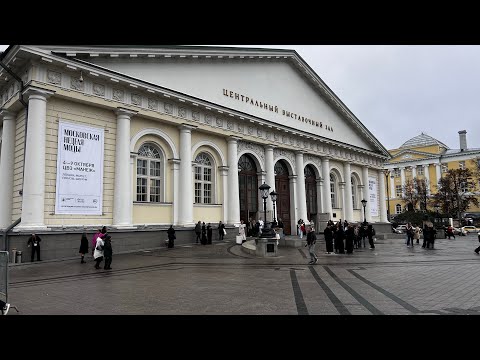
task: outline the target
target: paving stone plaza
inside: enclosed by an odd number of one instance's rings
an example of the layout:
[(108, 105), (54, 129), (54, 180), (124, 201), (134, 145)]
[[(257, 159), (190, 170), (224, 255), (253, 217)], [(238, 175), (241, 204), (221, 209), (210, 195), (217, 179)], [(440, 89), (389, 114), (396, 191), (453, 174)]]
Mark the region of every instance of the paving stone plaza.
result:
[(372, 315), (480, 315), (480, 257), (472, 251), (478, 246), (477, 234), (462, 237), (435, 240), (435, 249), (422, 249), (421, 244), (407, 249), (403, 239), (377, 240), (375, 250), (362, 248), (349, 255), (326, 255), (324, 240), (317, 241), (316, 251), (320, 259), (316, 265), (307, 265), (309, 258), (307, 248), (278, 248), (278, 257), (258, 258), (243, 251), (241, 246), (229, 241), (216, 242), (212, 245), (190, 245), (124, 254), (113, 254), (112, 270), (96, 270), (91, 256), (84, 265), (77, 259), (16, 264), (10, 267), (9, 300), (20, 312), (10, 311), (8, 315), (118, 315)]

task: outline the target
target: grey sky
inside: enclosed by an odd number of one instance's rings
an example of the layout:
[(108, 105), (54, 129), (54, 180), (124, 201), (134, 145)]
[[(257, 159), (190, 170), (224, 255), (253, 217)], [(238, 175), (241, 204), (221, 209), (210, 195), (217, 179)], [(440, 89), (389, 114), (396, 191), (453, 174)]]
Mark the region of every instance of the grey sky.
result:
[[(357, 117), (387, 149), (397, 148), (407, 140), (423, 132), (439, 140), (454, 150), (459, 147), (458, 130), (467, 130), (467, 143), (469, 148), (480, 148), (480, 101), (476, 98), (480, 92), (480, 47), (476, 45), (467, 46), (451, 45), (428, 46), (414, 45), (410, 46), (386, 45), (227, 45), (231, 46), (294, 49), (336, 94)], [(8, 46), (0, 44), (0, 52)]]

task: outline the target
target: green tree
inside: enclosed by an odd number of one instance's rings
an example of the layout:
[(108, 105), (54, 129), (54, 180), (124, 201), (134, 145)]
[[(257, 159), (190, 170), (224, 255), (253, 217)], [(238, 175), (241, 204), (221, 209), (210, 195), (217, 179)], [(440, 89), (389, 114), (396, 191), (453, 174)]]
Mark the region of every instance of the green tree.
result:
[(437, 192), (434, 196), (434, 200), (441, 208), (443, 213), (454, 214), (461, 220), (461, 214), (470, 208), (471, 205), (478, 206), (478, 200), (474, 194), (475, 188), (475, 183), (472, 179), (475, 174), (469, 169), (451, 169), (438, 181)]

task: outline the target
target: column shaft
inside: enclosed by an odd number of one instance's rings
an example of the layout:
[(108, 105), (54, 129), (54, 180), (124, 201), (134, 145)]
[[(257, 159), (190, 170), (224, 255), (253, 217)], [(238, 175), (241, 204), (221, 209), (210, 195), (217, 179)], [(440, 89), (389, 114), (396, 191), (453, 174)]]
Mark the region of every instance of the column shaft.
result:
[(3, 127), (1, 147), (0, 168), (0, 229), (8, 227), (12, 222), (12, 209), (13, 187), (14, 159), (15, 138), (16, 118), (16, 114), (6, 111), (2, 111), (0, 114), (3, 118)]
[(296, 197), (297, 201), (296, 205), (297, 211), (297, 216), (302, 219), (308, 224), (309, 220), (307, 214), (306, 201), (305, 178), (304, 171), (304, 167), (303, 152), (296, 152), (296, 172), (298, 177), (296, 187), (297, 185), (297, 195)]
[[(229, 205), (228, 224), (240, 224), (240, 208), (239, 193), (238, 170), (238, 138), (230, 137), (228, 141), (228, 189), (229, 197), (228, 201)], [(262, 204), (262, 211), (263, 209), (263, 202)]]
[(330, 175), (329, 158), (323, 158), (322, 161), (322, 167), (323, 189), (323, 213), (328, 213), (329, 215), (329, 219), (332, 219), (332, 205), (331, 200), (330, 179)]
[(348, 222), (352, 222), (353, 220), (353, 203), (352, 198), (351, 175), (351, 167), (350, 163), (346, 162), (343, 165), (345, 184), (345, 197), (346, 197), (344, 213), (344, 217)]
[(382, 170), (378, 171), (379, 185), (379, 194), (380, 200), (379, 198), (380, 206), (380, 221), (382, 222), (386, 222), (388, 221), (387, 214), (386, 193), (385, 180), (385, 175)]
[(179, 209), (178, 218), (179, 225), (184, 226), (190, 226), (194, 224), (193, 215), (193, 198), (192, 165), (191, 127), (184, 125), (180, 126), (180, 152), (179, 181), (179, 201), (180, 205)]
[(364, 199), (367, 201), (365, 211), (365, 218), (367, 222), (371, 222), (370, 205), (370, 193), (369, 188), (368, 171), (368, 167), (363, 167), (362, 170), (363, 184), (364, 182), (363, 195)]

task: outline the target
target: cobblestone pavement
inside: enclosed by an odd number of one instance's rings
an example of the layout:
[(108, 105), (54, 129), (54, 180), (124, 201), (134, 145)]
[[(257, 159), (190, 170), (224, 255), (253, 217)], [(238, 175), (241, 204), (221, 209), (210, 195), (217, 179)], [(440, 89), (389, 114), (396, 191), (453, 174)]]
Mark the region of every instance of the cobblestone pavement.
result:
[[(433, 250), (422, 249), (420, 244), (408, 249), (401, 239), (377, 241), (375, 250), (363, 248), (350, 255), (326, 255), (323, 240), (317, 243), (318, 263), (310, 266), (307, 248), (279, 248), (279, 257), (257, 258), (244, 252), (234, 242), (220, 242), (205, 246), (195, 245), (114, 255), (111, 270), (95, 270), (93, 259), (88, 256), (86, 264), (79, 264), (81, 259), (20, 264), (10, 266), (9, 302), (18, 307), (19, 315), (36, 314), (178, 314), (213, 315), (228, 314), (277, 315), (368, 315), (449, 314), (480, 315), (480, 256), (473, 251), (478, 245), (477, 236), (473, 234), (453, 240), (438, 239)], [(12, 309), (8, 315), (17, 315)]]

